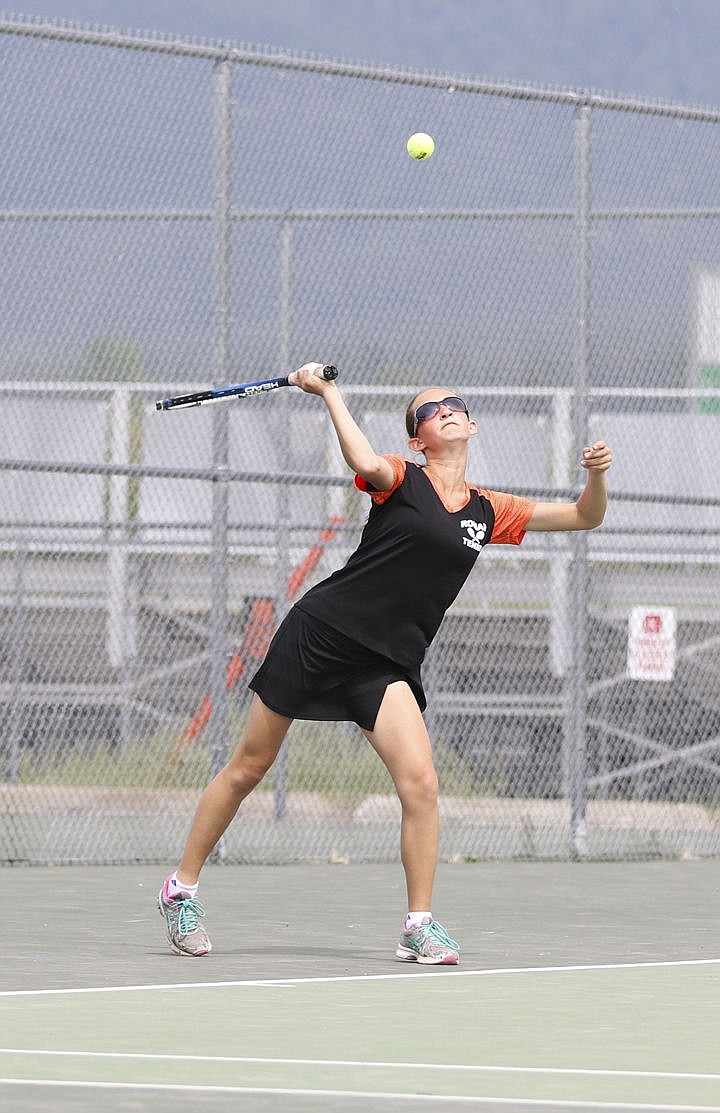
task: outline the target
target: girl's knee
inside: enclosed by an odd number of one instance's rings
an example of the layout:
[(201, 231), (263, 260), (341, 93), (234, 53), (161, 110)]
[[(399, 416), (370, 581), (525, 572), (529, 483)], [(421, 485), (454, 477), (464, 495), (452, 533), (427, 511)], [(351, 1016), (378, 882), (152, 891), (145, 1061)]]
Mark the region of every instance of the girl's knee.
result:
[(417, 771), (398, 787), (398, 792), (402, 805), (426, 810), (436, 808), (438, 799), (439, 789), (437, 775), (435, 769), (431, 766)]
[(244, 796), (255, 788), (265, 776), (272, 763), (245, 758), (239, 758), (235, 756), (224, 769), (222, 774), (230, 785), (235, 793)]

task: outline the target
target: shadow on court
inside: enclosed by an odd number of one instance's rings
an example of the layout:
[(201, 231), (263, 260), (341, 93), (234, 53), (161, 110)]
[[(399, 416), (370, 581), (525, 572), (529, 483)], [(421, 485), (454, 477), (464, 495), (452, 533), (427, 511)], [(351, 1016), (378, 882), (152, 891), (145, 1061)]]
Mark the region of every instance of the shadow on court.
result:
[(201, 960), (172, 955), (155, 899), (165, 871), (156, 867), (26, 867), (4, 869), (6, 960), (0, 978), (0, 1101), (6, 1110), (108, 1111), (231, 1110), (401, 1110), (413, 1102), (430, 1111), (476, 1104), (481, 1109), (720, 1109), (720, 1054), (716, 1051), (720, 993), (720, 862), (702, 861), (640, 863), (465, 863), (440, 866), (433, 912), (462, 944), (460, 968), (422, 968), (395, 960), (394, 951), (405, 907), (403, 873), (396, 865), (210, 866), (204, 873), (200, 892), (215, 950)]

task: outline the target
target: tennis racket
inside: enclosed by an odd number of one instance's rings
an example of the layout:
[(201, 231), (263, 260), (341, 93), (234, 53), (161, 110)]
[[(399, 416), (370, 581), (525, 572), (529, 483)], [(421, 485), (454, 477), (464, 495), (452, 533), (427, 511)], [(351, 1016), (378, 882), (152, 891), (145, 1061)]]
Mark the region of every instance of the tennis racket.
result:
[[(233, 398), (245, 398), (294, 384), (294, 372), (287, 376), (272, 378), (255, 382), (241, 384), (157, 400), (155, 404), (156, 412), (198, 406)], [(317, 366), (314, 375), (327, 381), (336, 379), (339, 373), (333, 365)]]

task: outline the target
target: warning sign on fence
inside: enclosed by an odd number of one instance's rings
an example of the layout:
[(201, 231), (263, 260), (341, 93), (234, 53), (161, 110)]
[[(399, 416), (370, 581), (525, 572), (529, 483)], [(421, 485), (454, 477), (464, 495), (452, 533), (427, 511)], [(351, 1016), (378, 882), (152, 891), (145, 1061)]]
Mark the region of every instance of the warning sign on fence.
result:
[(629, 633), (627, 674), (630, 679), (643, 680), (670, 681), (674, 675), (676, 652), (676, 623), (675, 610), (671, 608), (637, 606), (631, 609), (629, 621)]

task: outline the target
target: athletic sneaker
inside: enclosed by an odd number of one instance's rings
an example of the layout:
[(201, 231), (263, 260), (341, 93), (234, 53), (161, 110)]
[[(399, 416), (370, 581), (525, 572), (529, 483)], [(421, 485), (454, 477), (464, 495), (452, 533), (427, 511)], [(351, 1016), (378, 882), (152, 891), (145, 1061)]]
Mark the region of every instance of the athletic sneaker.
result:
[(170, 947), (176, 954), (198, 957), (209, 953), (212, 949), (212, 944), (205, 930), (201, 927), (199, 922), (206, 914), (202, 904), (196, 899), (185, 893), (171, 899), (168, 894), (168, 880), (166, 880), (158, 896), (158, 908), (166, 921), (167, 939)]
[(444, 965), (456, 965), (459, 961), (459, 944), (450, 937), (442, 925), (436, 920), (426, 917), (420, 924), (402, 932), (395, 956), (405, 961), (414, 961), (421, 964)]

